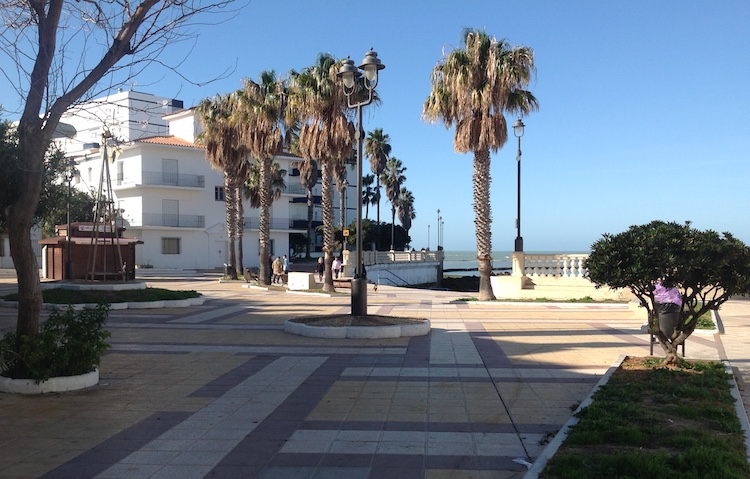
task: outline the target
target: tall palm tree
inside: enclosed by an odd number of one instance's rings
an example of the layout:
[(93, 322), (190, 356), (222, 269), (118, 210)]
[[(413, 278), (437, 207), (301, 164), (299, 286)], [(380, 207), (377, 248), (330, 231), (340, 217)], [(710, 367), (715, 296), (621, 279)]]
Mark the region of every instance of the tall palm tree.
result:
[(381, 127), (369, 132), (365, 142), (365, 155), (369, 160), (371, 169), (376, 179), (376, 199), (377, 209), (377, 217), (378, 233), (376, 243), (376, 249), (380, 250), (380, 218), (381, 176), (391, 152), (390, 138), (388, 134), (384, 134)]
[(387, 161), (385, 168), (381, 176), (381, 180), (385, 188), (387, 197), (391, 205), (392, 220), (391, 225), (391, 241), (390, 250), (394, 250), (395, 228), (395, 220), (397, 201), (400, 192), (401, 186), (406, 179), (405, 175), (403, 174), (406, 170), (401, 161), (394, 157), (390, 157)]
[(375, 191), (372, 186), (375, 181), (374, 175), (369, 174), (362, 177), (362, 201), (366, 209), (365, 218), (369, 220), (369, 205), (372, 204), (374, 205), (376, 201), (375, 198)]
[(291, 165), (299, 170), (299, 177), (301, 185), (305, 188), (307, 196), (307, 229), (306, 252), (306, 258), (310, 259), (310, 254), (312, 235), (312, 225), (314, 202), (313, 190), (318, 181), (318, 172), (317, 161), (311, 159), (295, 162)]
[(527, 88), (535, 72), (533, 50), (525, 46), (512, 46), (505, 40), (498, 40), (485, 32), (476, 30), (464, 30), (463, 35), (463, 48), (454, 49), (434, 67), (431, 76), (431, 91), (423, 107), (423, 118), (429, 122), (441, 121), (449, 128), (455, 125), (454, 150), (462, 153), (473, 152), (473, 187), (477, 250), (480, 277), (479, 300), (494, 300), (490, 279), (492, 268), (492, 260), (490, 200), (490, 151), (497, 152), (508, 139), (506, 113), (523, 116), (539, 108), (537, 100)]
[(416, 213), (414, 209), (414, 196), (407, 188), (402, 186), (399, 193), (396, 203), (398, 210), (397, 214), (400, 222), (406, 232), (407, 237), (412, 224), (412, 220), (416, 218)]
[(303, 158), (319, 160), (322, 168), (322, 185), (323, 249), (325, 257), (324, 291), (334, 291), (331, 266), (335, 245), (333, 205), (333, 168), (334, 162), (351, 155), (354, 127), (348, 116), (350, 115), (343, 88), (336, 76), (341, 62), (329, 54), (319, 54), (315, 64), (304, 69), (299, 73), (293, 72), (293, 103), (302, 124), (299, 134), (298, 148)]
[(203, 130), (197, 137), (197, 141), (205, 146), (207, 159), (213, 168), (224, 172), (224, 188), (226, 211), (226, 226), (228, 242), (228, 264), (227, 271), (231, 279), (237, 279), (236, 235), (238, 218), (237, 202), (239, 179), (239, 172), (245, 156), (244, 150), (239, 140), (239, 134), (233, 119), (236, 106), (236, 94), (225, 94), (202, 100), (196, 108), (196, 112), (201, 122)]
[(258, 160), (258, 195), (260, 203), (259, 237), (260, 247), (260, 277), (265, 285), (271, 283), (271, 273), (269, 269), (270, 245), (270, 207), (273, 200), (272, 189), (272, 158), (283, 152), (284, 145), (288, 144), (296, 121), (287, 106), (287, 94), (285, 82), (276, 76), (275, 71), (262, 71), (257, 83), (249, 79), (244, 80), (243, 89), (239, 92), (238, 109), (235, 119), (244, 145), (250, 156)]

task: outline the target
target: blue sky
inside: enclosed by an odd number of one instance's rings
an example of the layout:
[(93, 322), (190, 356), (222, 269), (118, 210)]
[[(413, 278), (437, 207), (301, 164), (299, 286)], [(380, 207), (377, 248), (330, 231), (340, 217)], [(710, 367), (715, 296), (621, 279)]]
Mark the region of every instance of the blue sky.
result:
[[(235, 17), (218, 26), (202, 26), (198, 41), (180, 71), (190, 79), (200, 83), (238, 65), (229, 77), (198, 88), (170, 72), (153, 67), (137, 79), (136, 90), (182, 99), (188, 107), (206, 97), (239, 89), (243, 77), (257, 78), (260, 71), (273, 69), (281, 73), (311, 65), (320, 51), (340, 57), (350, 56), (357, 64), (372, 46), (385, 65), (378, 88), (383, 104), (365, 109), (364, 129), (382, 128), (391, 136), (392, 154), (407, 166), (405, 186), (414, 193), (417, 216), (411, 232), (414, 247), (428, 246), (428, 224), (432, 249), (436, 244), (437, 208), (444, 220), (444, 246), (449, 250), (475, 249), (471, 180), (472, 156), (453, 152), (453, 130), (421, 121), (421, 108), (428, 94), (430, 71), (444, 51), (459, 46), (462, 28), (483, 28), (490, 34), (534, 49), (538, 75), (530, 87), (540, 102), (540, 110), (523, 119), (527, 129), (522, 141), (522, 231), (526, 251), (586, 251), (604, 232), (615, 233), (652, 220), (692, 221), (696, 228), (730, 232), (750, 244), (750, 224), (742, 213), (750, 204), (750, 162), (750, 86), (750, 1), (617, 1), (383, 0), (379, 2), (272, 0), (254, 0)], [(511, 135), (505, 147), (492, 157), (492, 250), (512, 250), (516, 231), (516, 139)], [(177, 44), (168, 52), (173, 59), (185, 54), (188, 44)], [(389, 205), (381, 204), (381, 219), (390, 218)], [(0, 104), (14, 103), (0, 93)]]

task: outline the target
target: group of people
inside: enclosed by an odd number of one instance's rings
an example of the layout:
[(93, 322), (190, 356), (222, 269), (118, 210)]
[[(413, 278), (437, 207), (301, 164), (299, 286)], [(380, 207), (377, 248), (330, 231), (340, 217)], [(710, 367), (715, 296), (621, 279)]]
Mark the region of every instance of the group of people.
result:
[[(342, 263), (338, 256), (335, 256), (332, 265), (333, 275), (334, 279), (338, 279), (342, 269)], [(323, 276), (325, 271), (325, 267), (324, 258), (320, 257), (316, 266), (316, 272), (318, 275), (319, 282), (323, 282)]]
[(284, 277), (288, 274), (289, 266), (288, 259), (286, 255), (281, 256), (283, 257), (277, 257), (271, 264), (271, 269), (272, 273), (271, 280), (272, 284), (284, 284)]

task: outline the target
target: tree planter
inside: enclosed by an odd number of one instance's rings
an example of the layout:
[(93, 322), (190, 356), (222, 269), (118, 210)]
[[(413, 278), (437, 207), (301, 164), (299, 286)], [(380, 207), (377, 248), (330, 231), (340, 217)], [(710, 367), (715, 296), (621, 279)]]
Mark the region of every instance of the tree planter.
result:
[(99, 369), (93, 371), (85, 374), (75, 376), (55, 377), (44, 381), (38, 382), (32, 379), (12, 379), (0, 375), (0, 392), (4, 393), (23, 394), (33, 394), (56, 393), (84, 389), (98, 384), (99, 380)]
[(673, 338), (675, 330), (678, 325), (680, 317), (680, 312), (671, 312), (665, 313), (661, 312), (657, 314), (657, 317), (660, 331), (668, 338)]

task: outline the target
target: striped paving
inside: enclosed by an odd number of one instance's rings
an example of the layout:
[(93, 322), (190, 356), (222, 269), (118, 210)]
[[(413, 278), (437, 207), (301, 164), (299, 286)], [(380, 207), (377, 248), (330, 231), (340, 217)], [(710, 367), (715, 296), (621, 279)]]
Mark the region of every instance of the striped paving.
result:
[[(204, 305), (181, 309), (110, 313), (111, 349), (102, 360), (100, 385), (87, 391), (37, 397), (0, 395), (0, 478), (312, 478), (519, 478), (619, 354), (648, 355), (648, 338), (625, 306), (453, 303), (466, 294), (384, 287), (369, 295), (369, 312), (432, 319), (432, 333), (423, 337), (369, 340), (303, 338), (283, 333), (283, 322), (289, 317), (347, 312), (350, 298), (295, 295), (249, 290), (237, 284), (203, 280), (160, 281), (158, 286), (200, 290), (209, 299)], [(731, 352), (741, 373), (750, 367), (739, 337), (693, 335), (687, 346), (688, 356), (719, 360)], [(730, 329), (750, 317), (750, 302), (728, 303), (725, 324)], [(14, 315), (0, 309), (0, 330), (12, 330)]]

